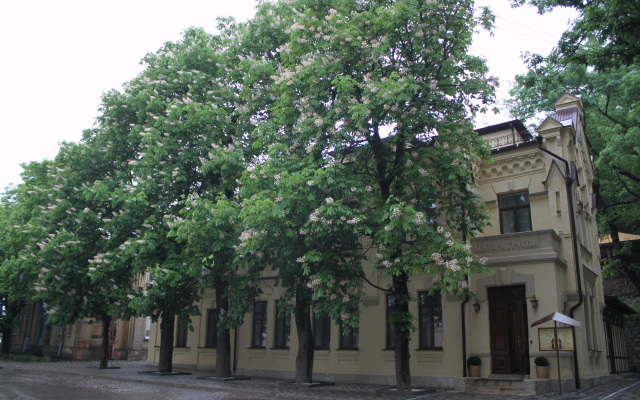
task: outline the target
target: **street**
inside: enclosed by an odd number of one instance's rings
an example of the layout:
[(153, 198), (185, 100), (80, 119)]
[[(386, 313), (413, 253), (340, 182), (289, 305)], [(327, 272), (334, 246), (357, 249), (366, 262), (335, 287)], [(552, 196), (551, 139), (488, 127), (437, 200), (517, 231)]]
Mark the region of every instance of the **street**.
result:
[[(113, 361), (109, 364), (118, 368), (105, 370), (94, 369), (96, 362), (77, 362), (67, 361), (26, 363), (0, 360), (0, 400), (82, 400), (86, 399), (99, 400), (115, 399), (128, 400), (210, 399), (217, 400), (265, 400), (269, 399), (286, 400), (355, 400), (378, 399), (376, 391), (384, 386), (374, 385), (338, 383), (334, 385), (312, 388), (288, 384), (282, 380), (254, 377), (249, 380), (224, 382), (208, 379), (212, 371), (194, 371), (190, 374), (173, 376), (156, 376), (138, 373), (153, 370), (155, 366), (136, 361)], [(541, 400), (640, 400), (640, 377), (637, 373), (617, 376), (611, 382), (588, 389), (582, 389), (563, 394), (551, 393), (527, 397), (507, 395), (478, 395), (439, 390), (435, 393), (419, 396), (407, 395), (396, 399), (413, 400), (423, 399), (436, 400), (507, 400), (516, 399)]]
[(263, 397), (253, 392), (244, 393), (219, 391), (214, 392), (170, 387), (150, 384), (98, 379), (88, 376), (65, 376), (43, 372), (35, 374), (31, 371), (17, 370), (2, 368), (0, 372), (0, 399), (13, 400), (83, 400), (87, 399), (98, 400), (116, 399), (123, 400), (171, 400), (230, 399), (267, 399), (272, 397)]

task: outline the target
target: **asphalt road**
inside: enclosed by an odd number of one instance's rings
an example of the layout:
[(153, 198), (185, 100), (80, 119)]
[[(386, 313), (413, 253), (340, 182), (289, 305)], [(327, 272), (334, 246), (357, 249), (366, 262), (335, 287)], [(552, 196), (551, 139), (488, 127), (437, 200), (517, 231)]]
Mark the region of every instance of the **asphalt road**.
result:
[(271, 398), (258, 395), (254, 392), (240, 393), (238, 391), (230, 392), (219, 391), (215, 392), (185, 389), (138, 383), (97, 379), (91, 377), (65, 376), (43, 372), (36, 374), (31, 371), (24, 371), (5, 369), (0, 369), (0, 400), (83, 400), (87, 399), (96, 400), (118, 399), (123, 400), (169, 400), (204, 400), (253, 399), (257, 400)]
[[(102, 400), (110, 399), (137, 400), (193, 399), (232, 400), (369, 400), (378, 398), (375, 391), (382, 386), (355, 384), (339, 384), (314, 388), (303, 388), (284, 385), (282, 380), (255, 377), (250, 380), (223, 382), (201, 379), (211, 375), (211, 371), (194, 371), (191, 375), (164, 376), (140, 375), (139, 371), (147, 371), (154, 368), (143, 362), (115, 361), (116, 369), (100, 370), (92, 368), (96, 362), (78, 362), (64, 361), (48, 363), (29, 363), (0, 361), (0, 399), (21, 400), (79, 400), (83, 399)], [(602, 400), (640, 400), (640, 374), (624, 374), (605, 384), (562, 394), (549, 393), (528, 397), (513, 395), (485, 395), (449, 392), (440, 390), (435, 393), (418, 396), (408, 394), (403, 398), (415, 400)]]

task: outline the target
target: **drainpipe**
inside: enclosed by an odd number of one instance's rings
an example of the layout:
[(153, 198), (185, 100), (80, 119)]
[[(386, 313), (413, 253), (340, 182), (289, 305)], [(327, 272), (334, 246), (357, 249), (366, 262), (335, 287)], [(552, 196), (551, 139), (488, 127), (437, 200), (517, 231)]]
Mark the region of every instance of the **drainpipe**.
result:
[(59, 346), (56, 358), (60, 358), (61, 356), (62, 351), (63, 347), (64, 337), (65, 329), (65, 325), (62, 325), (61, 328), (58, 328), (62, 331), (59, 334)]
[[(462, 341), (462, 355), (463, 377), (467, 377), (467, 357), (466, 334), (466, 304), (470, 301), (470, 297), (467, 293), (464, 299), (461, 304), (461, 319)], [(462, 240), (465, 244), (467, 241), (467, 236), (463, 231)], [(469, 285), (469, 276), (465, 273), (465, 280)], [(474, 175), (472, 173), (471, 178), (474, 183), (475, 183)], [(469, 170), (473, 171), (471, 163), (469, 164)], [(463, 212), (466, 213), (464, 209), (463, 208)]]
[(27, 308), (27, 313), (28, 323), (25, 337), (23, 340), (22, 351), (23, 353), (30, 349), (31, 345), (31, 337), (32, 331), (31, 333), (33, 318), (34, 316), (31, 310), (36, 307), (36, 303), (33, 303), (32, 305)]
[[(465, 298), (461, 304), (461, 317), (462, 339), (462, 353), (463, 377), (467, 377), (466, 358), (467, 360), (466, 337), (466, 318), (465, 307), (469, 300), (469, 295), (467, 294)], [(465, 279), (468, 283), (468, 275), (465, 274)]]
[(237, 353), (238, 345), (237, 347), (238, 339), (238, 328), (237, 326), (234, 330), (234, 336), (233, 355), (233, 373), (235, 374), (237, 366)]
[[(466, 293), (465, 298), (461, 304), (461, 318), (462, 340), (462, 352), (463, 364), (462, 362), (463, 368), (463, 377), (467, 377), (466, 358), (467, 360), (466, 337), (466, 310), (465, 305), (469, 302), (470, 296)], [(462, 241), (466, 243), (466, 234), (463, 233)], [(467, 274), (465, 274), (465, 280), (469, 285), (469, 278)]]
[[(543, 136), (539, 136), (535, 139), (537, 140), (539, 149), (561, 161), (565, 164), (566, 172), (566, 186), (569, 209), (570, 224), (573, 252), (574, 264), (576, 280), (578, 296), (578, 302), (569, 310), (569, 317), (573, 319), (575, 310), (583, 304), (583, 294), (581, 284), (580, 265), (578, 257), (578, 249), (575, 234), (575, 219), (573, 203), (572, 186), (572, 179), (570, 173), (570, 169), (568, 161), (557, 155), (542, 147)], [(580, 389), (579, 367), (577, 357), (577, 350), (574, 350), (574, 364), (576, 389)], [(575, 332), (575, 328), (572, 328), (572, 331), (574, 344), (576, 343)]]

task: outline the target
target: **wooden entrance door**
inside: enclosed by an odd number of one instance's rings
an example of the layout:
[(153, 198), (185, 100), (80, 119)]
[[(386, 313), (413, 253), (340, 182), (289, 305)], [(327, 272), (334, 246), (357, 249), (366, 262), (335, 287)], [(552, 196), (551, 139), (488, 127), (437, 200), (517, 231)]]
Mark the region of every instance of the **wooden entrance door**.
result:
[(502, 287), (488, 288), (490, 324), (492, 373), (497, 374), (529, 374), (528, 329), (525, 286), (506, 286)]

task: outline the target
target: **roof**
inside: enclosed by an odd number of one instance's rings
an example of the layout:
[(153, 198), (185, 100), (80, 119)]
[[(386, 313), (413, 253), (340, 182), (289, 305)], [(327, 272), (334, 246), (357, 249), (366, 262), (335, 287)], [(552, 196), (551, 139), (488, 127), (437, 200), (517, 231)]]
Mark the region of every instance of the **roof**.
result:
[(577, 320), (571, 318), (559, 312), (555, 312), (548, 315), (532, 323), (529, 327), (534, 327), (546, 322), (551, 321), (559, 322), (568, 325), (576, 327), (581, 327), (581, 322)]
[(475, 131), (480, 136), (504, 130), (513, 128), (519, 133), (523, 136), (531, 137), (531, 135), (528, 131), (524, 124), (520, 120), (516, 119), (515, 120), (507, 121), (502, 123), (481, 128), (475, 129)]
[[(618, 236), (619, 234), (620, 241), (627, 241), (640, 240), (640, 236), (631, 234), (623, 233), (619, 233)], [(612, 243), (612, 241), (610, 235), (606, 235), (598, 242), (601, 244)]]
[(608, 296), (604, 295), (606, 307), (612, 309), (620, 314), (637, 314), (637, 312), (617, 298), (616, 296)]
[(565, 126), (571, 125), (578, 132), (578, 124), (580, 116), (580, 111), (578, 107), (569, 108), (558, 110), (548, 115), (547, 117), (551, 118)]

